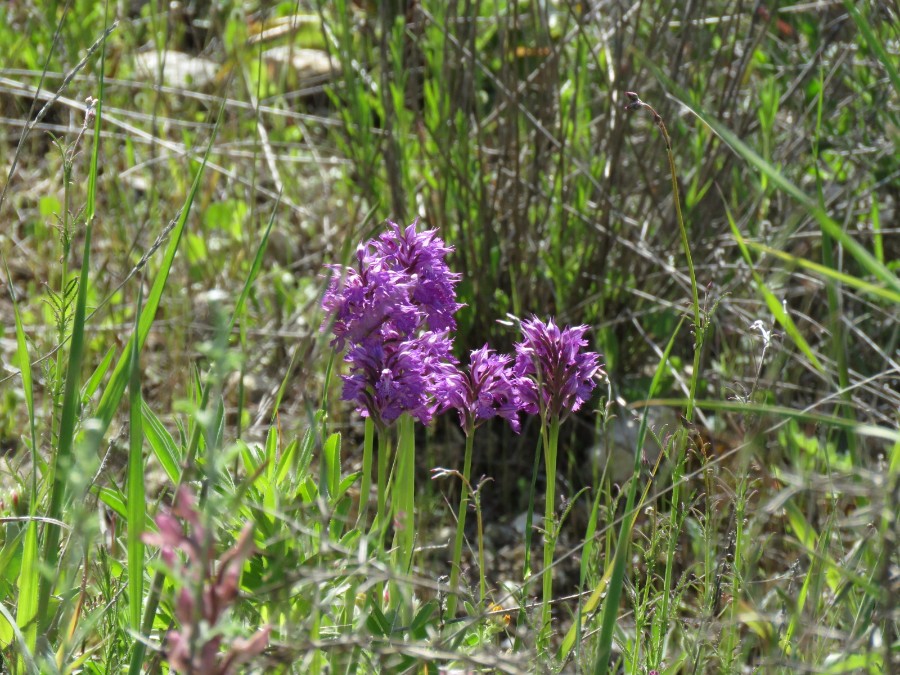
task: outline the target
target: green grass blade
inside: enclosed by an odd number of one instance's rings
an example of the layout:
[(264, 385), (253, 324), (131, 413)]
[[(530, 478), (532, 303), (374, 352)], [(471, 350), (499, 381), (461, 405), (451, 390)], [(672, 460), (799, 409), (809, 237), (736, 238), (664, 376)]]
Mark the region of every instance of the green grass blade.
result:
[(138, 301), (136, 306), (134, 331), (132, 338), (131, 362), (129, 384), (130, 414), (129, 447), (127, 483), (128, 536), (127, 541), (129, 608), (130, 628), (137, 634), (140, 630), (142, 607), (144, 569), (144, 545), (141, 538), (144, 531), (146, 515), (144, 466), (143, 455), (142, 404), (140, 362), (140, 347), (138, 343), (138, 335), (141, 313), (142, 287), (139, 283)]
[[(22, 630), (27, 651), (34, 652), (37, 640), (38, 622), (39, 590), (38, 529), (36, 520), (32, 519), (27, 524), (23, 546), (21, 569), (19, 576), (16, 615), (17, 626)], [(24, 654), (18, 654), (18, 668), (24, 668)]]
[[(69, 466), (76, 431), (78, 412), (78, 396), (80, 389), (80, 375), (84, 343), (84, 332), (87, 292), (89, 277), (90, 249), (93, 223), (96, 212), (96, 190), (101, 140), (102, 102), (104, 94), (104, 72), (106, 47), (104, 43), (101, 53), (99, 73), (99, 99), (96, 104), (94, 123), (94, 139), (88, 175), (88, 189), (85, 215), (86, 221), (84, 248), (75, 312), (73, 319), (57, 448), (53, 458), (53, 467), (50, 474), (51, 492), (48, 515), (52, 519), (59, 519), (65, 495), (65, 484), (61, 471)], [(53, 569), (58, 558), (59, 527), (48, 523), (45, 533), (43, 561), (48, 568)], [(46, 613), (53, 580), (47, 579), (40, 584), (38, 612), (41, 624), (46, 623)]]
[[(165, 574), (160, 568), (154, 575), (145, 605), (141, 631), (143, 635), (148, 636), (153, 627), (156, 616)], [(190, 437), (183, 464), (187, 470), (179, 473), (178, 479), (175, 483), (176, 492), (185, 478), (185, 473), (189, 473), (192, 469), (202, 433), (201, 424), (195, 424)], [(129, 664), (129, 675), (139, 675), (142, 670), (147, 645), (144, 640), (136, 640), (134, 645)], [(209, 407), (210, 387), (204, 387), (200, 394), (199, 410), (204, 411)], [(117, 495), (112, 491), (108, 491), (107, 495), (101, 492), (101, 498), (113, 508)]]
[[(77, 426), (88, 284), (89, 280), (90, 252), (93, 225), (96, 212), (96, 196), (100, 149), (102, 138), (101, 132), (106, 46), (105, 41), (100, 53), (98, 99), (95, 105), (93, 145), (88, 173), (88, 188), (85, 215), (86, 222), (81, 270), (76, 301), (75, 313), (73, 317), (57, 448), (52, 461), (52, 467), (49, 477), (51, 484), (50, 500), (47, 514), (50, 519), (60, 519), (65, 493), (65, 481), (61, 471), (69, 467)], [(46, 527), (42, 561), (51, 572), (51, 578), (44, 579), (40, 584), (37, 619), (40, 625), (47, 625), (46, 615), (53, 584), (52, 571), (57, 562), (60, 531), (58, 526), (48, 523)], [(108, 2), (106, 9), (108, 17)]]
[(826, 372), (824, 367), (815, 355), (811, 348), (782, 304), (768, 287), (762, 278), (756, 271), (747, 246), (729, 209), (725, 207), (726, 215), (734, 237), (755, 281), (756, 285), (764, 299), (769, 310), (778, 323), (792, 339), (797, 346), (821, 374)]
[(900, 73), (896, 65), (896, 56), (890, 56), (882, 43), (875, 34), (867, 18), (860, 12), (856, 2), (849, 0), (844, 0), (844, 7), (853, 19), (864, 38), (869, 48), (875, 53), (887, 72), (896, 93), (900, 94)]
[(691, 98), (687, 92), (673, 81), (660, 68), (641, 57), (642, 62), (651, 70), (660, 82), (676, 96), (679, 103), (684, 106), (709, 128), (736, 153), (769, 179), (775, 185), (801, 205), (811, 215), (817, 220), (821, 228), (844, 247), (867, 272), (883, 282), (894, 291), (900, 293), (900, 279), (860, 244), (846, 233), (839, 224), (835, 221), (807, 195), (789, 180), (778, 170), (737, 137), (734, 133), (699, 106), (686, 103)]
[(99, 387), (109, 368), (115, 355), (115, 346), (111, 346), (85, 385), (82, 390), (82, 399), (90, 399)]
[[(142, 348), (153, 323), (192, 206), (199, 189), (201, 180), (215, 141), (224, 109), (224, 98), (209, 142), (186, 199), (170, 235), (168, 244), (159, 269), (155, 277), (142, 312), (137, 337), (137, 347)], [(102, 422), (101, 432), (105, 433), (112, 419), (124, 393), (129, 375), (131, 359), (132, 342), (130, 340), (114, 370), (114, 371), (97, 407), (96, 417)]]
[[(72, 462), (72, 454), (78, 421), (81, 365), (84, 345), (84, 335), (90, 255), (93, 222), (88, 221), (86, 228), (81, 270), (75, 310), (73, 318), (59, 431), (59, 438), (50, 473), (51, 491), (47, 517), (61, 521), (66, 489), (66, 474)], [(60, 531), (58, 526), (48, 523), (46, 527), (42, 561), (52, 571), (58, 560)], [(46, 613), (53, 584), (53, 579), (42, 580), (39, 601), (39, 611), (41, 626), (46, 624)], [(100, 135), (96, 134), (94, 143), (99, 143)]]
[[(25, 648), (17, 660), (19, 669), (26, 670), (25, 654), (34, 652), (37, 640), (39, 595), (38, 534), (37, 520), (31, 519), (27, 524), (23, 546), (22, 562), (17, 583), (18, 589), (16, 619), (16, 624), (22, 631)], [(36, 429), (34, 410), (33, 379), (29, 352), (23, 324), (15, 295), (11, 276), (4, 260), (8, 285), (13, 306), (16, 330), (17, 351), (29, 421), (32, 461), (32, 476), (29, 512), (31, 516), (36, 515), (38, 502), (37, 475), (38, 471)]]
[[(612, 652), (613, 633), (618, 620), (619, 601), (623, 587), (631, 535), (637, 516), (634, 506), (640, 475), (640, 466), (642, 451), (648, 424), (648, 408), (642, 417), (635, 452), (635, 458), (632, 477), (629, 486), (625, 510), (626, 517), (622, 521), (606, 597), (603, 606), (597, 655), (594, 672), (599, 675), (607, 673)], [(683, 323), (683, 318), (676, 327), (657, 366), (646, 398), (651, 399), (659, 389), (663, 375), (669, 366), (669, 358)]]
[(177, 483), (180, 477), (181, 471), (179, 467), (180, 455), (177, 444), (172, 436), (149, 406), (143, 401), (142, 410), (142, 422), (144, 435), (151, 450), (160, 463), (168, 478), (173, 484)]
[[(878, 425), (866, 424), (840, 417), (791, 408), (750, 402), (727, 400), (702, 400), (703, 407), (715, 411), (732, 412), (746, 414), (766, 415), (772, 417), (796, 420), (818, 426), (832, 426), (862, 436), (896, 442), (900, 441), (900, 430)], [(667, 398), (647, 400), (643, 405), (679, 408), (687, 404), (687, 399)]]
[(900, 294), (882, 286), (871, 283), (813, 261), (793, 255), (766, 245), (741, 238), (739, 246), (743, 243), (747, 248), (766, 254), (820, 275), (825, 278), (856, 289), (871, 295), (896, 303), (900, 304)]
[(108, 507), (119, 517), (126, 522), (128, 517), (127, 500), (125, 495), (118, 486), (94, 486), (91, 491)]
[(275, 220), (275, 217), (279, 204), (277, 200), (256, 251), (252, 265), (238, 299), (235, 305), (232, 317), (229, 326), (229, 332), (233, 327), (235, 322), (240, 315), (253, 284), (256, 279), (261, 268), (269, 237)]
[(25, 637), (4, 604), (0, 602), (0, 614), (11, 628), (14, 636), (18, 642), (21, 651), (19, 655), (25, 666), (24, 671), (30, 674), (39, 675), (40, 672), (35, 663), (32, 655), (32, 651), (28, 648)]

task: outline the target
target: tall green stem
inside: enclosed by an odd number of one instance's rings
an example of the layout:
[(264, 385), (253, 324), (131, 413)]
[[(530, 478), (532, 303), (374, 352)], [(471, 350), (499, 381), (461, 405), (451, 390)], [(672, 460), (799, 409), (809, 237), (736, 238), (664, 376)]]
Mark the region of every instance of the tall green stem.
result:
[[(415, 443), (414, 420), (409, 414), (403, 414), (399, 420), (398, 425), (399, 432), (397, 446), (396, 472), (391, 499), (395, 522), (394, 549), (394, 568), (402, 575), (409, 574), (413, 566), (415, 539)], [(412, 620), (412, 601), (402, 601), (400, 588), (395, 585), (396, 593), (391, 593), (391, 606), (400, 606), (401, 614), (407, 622)]]
[[(693, 367), (689, 389), (689, 397), (685, 413), (685, 420), (690, 424), (693, 420), (697, 385), (699, 380), (700, 362), (704, 328), (702, 321), (696, 276), (691, 254), (688, 236), (681, 208), (675, 161), (671, 141), (662, 117), (648, 104), (640, 100), (635, 92), (625, 92), (630, 102), (625, 109), (632, 110), (643, 108), (649, 111), (655, 124), (663, 136), (665, 142), (673, 193), (673, 199), (683, 250), (687, 264), (691, 285), (694, 325), (694, 346)], [(672, 518), (673, 526), (670, 531), (667, 549), (665, 574), (661, 610), (654, 628), (656, 643), (655, 664), (662, 658), (663, 640), (669, 620), (669, 593), (672, 583), (674, 556), (683, 514), (681, 513), (680, 484), (684, 470), (685, 452), (688, 440), (687, 434), (682, 434), (676, 446), (676, 454), (672, 479), (673, 483), (672, 498)]]
[[(686, 229), (681, 210), (675, 163), (670, 140), (664, 124), (657, 114), (657, 125), (664, 134), (673, 190), (673, 197), (680, 234), (691, 282), (694, 319), (694, 345), (693, 366), (689, 388), (689, 396), (685, 413), (685, 419), (689, 425), (693, 420), (697, 385), (699, 378), (703, 331), (696, 278)], [(682, 521), (680, 490), (684, 467), (688, 437), (685, 431), (677, 444), (676, 450), (675, 468), (672, 476), (673, 486), (671, 507), (672, 511), (673, 526), (670, 531), (667, 549), (664, 583), (660, 616), (663, 623), (656, 655), (659, 664), (662, 656), (663, 639), (669, 619), (669, 590), (672, 586), (673, 568), (676, 548)]]
[(369, 505), (369, 494), (371, 489), (375, 425), (371, 417), (365, 418), (362, 474), (361, 478), (359, 502), (357, 520), (357, 527), (365, 526)]
[(458, 584), (460, 573), (461, 556), (464, 538), (464, 533), (470, 488), (470, 479), (473, 450), (474, 430), (474, 424), (468, 423), (466, 430), (466, 442), (462, 482), (459, 507), (457, 517), (457, 526), (451, 564), (450, 585), (451, 591), (447, 604), (447, 616), (452, 619), (455, 615), (459, 592)]
[(379, 428), (378, 432), (377, 483), (377, 505), (376, 518), (373, 527), (373, 531), (379, 534), (379, 544), (383, 539), (383, 535), (386, 530), (387, 518), (387, 491), (389, 460), (389, 451), (388, 432), (386, 428)]
[(543, 562), (542, 624), (541, 632), (549, 636), (547, 629), (550, 625), (551, 616), (552, 582), (552, 566), (556, 540), (557, 536), (555, 522), (555, 494), (557, 451), (560, 422), (559, 418), (555, 416), (550, 420), (548, 441), (545, 445), (545, 457), (547, 484), (546, 489), (545, 518), (544, 524), (545, 534)]

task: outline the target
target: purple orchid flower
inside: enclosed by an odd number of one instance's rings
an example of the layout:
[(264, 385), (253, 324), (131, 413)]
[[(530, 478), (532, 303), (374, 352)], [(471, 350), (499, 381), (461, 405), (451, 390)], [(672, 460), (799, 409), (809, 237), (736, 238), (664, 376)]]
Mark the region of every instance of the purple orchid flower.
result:
[(506, 355), (496, 354), (485, 344), (482, 348), (471, 352), (469, 369), (465, 372), (456, 368), (438, 383), (437, 398), (442, 402), (445, 409), (454, 408), (459, 411), (461, 425), (467, 434), (481, 422), (494, 417), (500, 417), (508, 421), (511, 427), (516, 433), (520, 432), (520, 422), (518, 416), (521, 407), (517, 389), (517, 380), (510, 366), (512, 358)]
[(598, 376), (604, 375), (597, 352), (581, 351), (589, 343), (583, 338), (588, 326), (567, 327), (561, 331), (550, 319), (546, 324), (535, 317), (520, 324), (524, 340), (514, 346), (517, 354), (514, 369), (519, 381), (519, 391), (522, 407), (529, 414), (545, 414), (550, 418), (556, 417), (561, 420), (580, 408), (589, 398), (597, 383)]
[(357, 250), (355, 268), (332, 267), (332, 282), (322, 301), (334, 336), (332, 344), (338, 350), (348, 347), (345, 359), (350, 365), (350, 374), (344, 377), (343, 399), (355, 402), (360, 412), (382, 426), (392, 423), (405, 411), (424, 424), (429, 424), (438, 406), (435, 397), (436, 384), (454, 370), (448, 331), (456, 327), (453, 315), (461, 306), (455, 299), (455, 286), (460, 276), (450, 272), (444, 257), (453, 250), (437, 236), (435, 230), (416, 231), (416, 222), (405, 228), (389, 222), (389, 230), (377, 238), (364, 243)]
[(454, 249), (437, 236), (437, 229), (416, 232), (417, 220), (404, 229), (395, 223), (388, 221), (389, 230), (371, 243), (373, 254), (388, 269), (407, 274), (413, 279), (412, 302), (420, 308), (429, 329), (436, 332), (456, 329), (454, 313), (463, 306), (456, 302), (455, 286), (462, 275), (450, 271), (445, 259)]

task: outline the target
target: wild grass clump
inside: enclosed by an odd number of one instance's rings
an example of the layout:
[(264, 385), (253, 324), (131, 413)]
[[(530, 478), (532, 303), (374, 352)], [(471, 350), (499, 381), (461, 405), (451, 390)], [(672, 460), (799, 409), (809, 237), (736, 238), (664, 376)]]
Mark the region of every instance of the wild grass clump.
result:
[(900, 617), (897, 606), (900, 483), (898, 209), (896, 9), (874, 2), (800, 6), (656, 0), (638, 5), (524, 1), (92, 3), (7, 3), (0, 7), (0, 123), (2, 296), (0, 314), (0, 670), (16, 673), (265, 672), (890, 672), (900, 666)]

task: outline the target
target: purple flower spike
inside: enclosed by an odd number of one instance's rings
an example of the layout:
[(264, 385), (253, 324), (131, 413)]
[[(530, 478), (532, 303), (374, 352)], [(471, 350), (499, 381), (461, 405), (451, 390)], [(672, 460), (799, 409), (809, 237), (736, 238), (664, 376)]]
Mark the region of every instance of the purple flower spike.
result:
[(373, 264), (361, 246), (357, 253), (359, 269), (331, 266), (333, 275), (331, 284), (323, 299), (323, 307), (333, 320), (332, 331), (336, 338), (331, 343), (337, 350), (342, 350), (347, 342), (362, 343), (373, 340), (379, 341), (387, 337), (404, 337), (413, 333), (421, 321), (421, 312), (411, 303), (412, 280), (406, 275)]
[(416, 222), (405, 228), (389, 222), (389, 230), (376, 239), (363, 243), (357, 250), (355, 267), (330, 266), (332, 281), (322, 301), (328, 316), (323, 327), (330, 325), (334, 336), (332, 344), (338, 350), (348, 349), (345, 359), (350, 365), (350, 374), (344, 377), (343, 399), (355, 402), (360, 412), (382, 426), (390, 424), (406, 411), (427, 425), (437, 409), (436, 383), (444, 380), (454, 369), (447, 332), (456, 327), (453, 315), (461, 306), (456, 300), (454, 288), (460, 276), (450, 272), (444, 257), (453, 250), (436, 236), (436, 230), (416, 231)]
[(388, 221), (389, 230), (372, 243), (373, 255), (389, 269), (409, 275), (415, 279), (412, 291), (412, 301), (421, 309), (430, 330), (437, 332), (456, 329), (454, 315), (463, 305), (456, 302), (455, 286), (461, 275), (450, 272), (444, 257), (454, 249), (437, 236), (437, 230), (416, 231), (417, 220), (404, 229), (395, 223)]
[(437, 397), (443, 404), (443, 408), (456, 408), (459, 412), (461, 425), (467, 433), (480, 422), (498, 416), (508, 421), (515, 432), (519, 434), (520, 426), (518, 415), (520, 407), (514, 375), (509, 365), (512, 360), (511, 356), (494, 354), (486, 343), (482, 348), (471, 352), (468, 373), (455, 369), (438, 383)]
[(351, 348), (346, 357), (351, 366), (351, 374), (343, 377), (345, 383), (342, 398), (357, 403), (359, 412), (364, 416), (371, 416), (380, 427), (394, 422), (403, 412), (408, 412), (423, 424), (429, 424), (438, 406), (431, 396), (437, 381), (445, 377), (451, 356), (449, 352), (451, 343), (445, 334), (426, 333), (421, 337), (403, 341), (390, 341), (383, 343), (360, 344)]
[(517, 354), (514, 369), (518, 381), (522, 407), (529, 414), (545, 414), (550, 418), (556, 417), (562, 419), (580, 408), (589, 398), (597, 383), (596, 378), (604, 374), (597, 353), (580, 350), (589, 343), (582, 337), (589, 327), (581, 326), (560, 330), (551, 320), (545, 323), (534, 317), (521, 323), (524, 340), (515, 346)]

